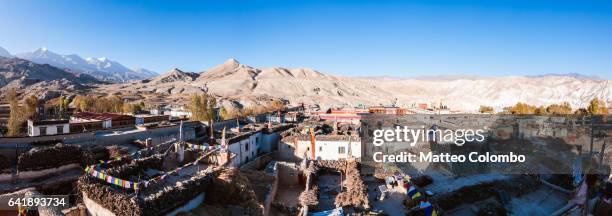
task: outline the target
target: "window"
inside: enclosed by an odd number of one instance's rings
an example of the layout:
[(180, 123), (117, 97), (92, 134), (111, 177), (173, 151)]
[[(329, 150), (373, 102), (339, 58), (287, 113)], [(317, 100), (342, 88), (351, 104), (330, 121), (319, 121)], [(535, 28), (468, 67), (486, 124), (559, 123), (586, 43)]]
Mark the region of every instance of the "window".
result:
[(29, 135), (33, 135), (32, 131), (33, 131), (32, 127), (33, 129), (33, 126), (29, 126), (28, 129), (28, 133)]
[(46, 131), (47, 133), (46, 127), (39, 127), (40, 135), (43, 136), (47, 134)]
[(63, 128), (64, 130), (64, 127), (62, 126), (56, 126), (56, 133), (59, 134), (63, 134), (64, 132)]
[(344, 146), (340, 146), (339, 148), (338, 146), (338, 153), (341, 154), (345, 154), (346, 152), (346, 150)]
[(248, 142), (245, 146), (245, 151), (248, 151), (249, 150), (249, 146)]
[(322, 152), (322, 146), (319, 147), (319, 152)]

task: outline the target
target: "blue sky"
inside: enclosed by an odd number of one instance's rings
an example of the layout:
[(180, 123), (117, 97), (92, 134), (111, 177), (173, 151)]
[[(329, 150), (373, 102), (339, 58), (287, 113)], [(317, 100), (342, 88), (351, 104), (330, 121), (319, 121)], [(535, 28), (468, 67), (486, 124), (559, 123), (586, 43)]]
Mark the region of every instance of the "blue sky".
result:
[(175, 66), (190, 71), (201, 71), (221, 63), (228, 58), (236, 58), (242, 63), (257, 67), (308, 67), (336, 75), (359, 76), (483, 75), (488, 76), (521, 75), (534, 75), (550, 73), (579, 73), (612, 79), (612, 1), (363, 1), (131, 1), (63, 1), (2, 0), (0, 4), (0, 45), (13, 53), (28, 51), (44, 46), (55, 52), (66, 54), (75, 53), (83, 57), (104, 56), (121, 62), (130, 67), (137, 66), (164, 72)]

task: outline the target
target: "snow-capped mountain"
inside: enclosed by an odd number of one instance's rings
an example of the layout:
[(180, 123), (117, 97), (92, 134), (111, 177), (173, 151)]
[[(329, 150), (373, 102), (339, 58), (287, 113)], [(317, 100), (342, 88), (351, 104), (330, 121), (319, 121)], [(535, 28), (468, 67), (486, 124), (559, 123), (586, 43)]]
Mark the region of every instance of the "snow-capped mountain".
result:
[(134, 71), (136, 73), (142, 74), (143, 76), (150, 77), (154, 77), (159, 75), (158, 73), (144, 68), (135, 68), (131, 70)]
[(55, 53), (45, 48), (40, 48), (32, 52), (21, 53), (16, 55), (17, 57), (41, 64), (48, 64), (75, 73), (85, 73), (104, 81), (113, 82), (125, 82), (144, 79), (152, 77), (158, 74), (151, 71), (144, 69), (137, 71), (130, 69), (123, 65), (117, 62), (104, 57), (98, 58), (90, 58), (84, 59), (78, 55), (74, 54), (64, 55)]
[(4, 57), (9, 58), (13, 56), (5, 49), (1, 47), (0, 48), (0, 57)]

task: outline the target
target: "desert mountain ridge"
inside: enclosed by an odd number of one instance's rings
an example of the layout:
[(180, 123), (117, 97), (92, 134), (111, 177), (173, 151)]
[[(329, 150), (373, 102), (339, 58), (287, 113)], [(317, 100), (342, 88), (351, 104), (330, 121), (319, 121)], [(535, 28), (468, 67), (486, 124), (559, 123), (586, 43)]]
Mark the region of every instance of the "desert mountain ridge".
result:
[(152, 94), (164, 98), (171, 98), (173, 102), (185, 102), (191, 94), (207, 92), (221, 98), (223, 106), (240, 107), (256, 105), (269, 100), (281, 100), (292, 105), (305, 104), (317, 104), (323, 107), (352, 107), (358, 105), (390, 105), (397, 102), (398, 106), (410, 106), (418, 103), (443, 104), (455, 110), (474, 111), (481, 105), (488, 105), (499, 109), (521, 102), (525, 102), (536, 105), (546, 105), (554, 103), (569, 102), (574, 108), (585, 107), (590, 100), (596, 97), (608, 101), (612, 101), (612, 84), (610, 80), (595, 79), (558, 74), (528, 77), (524, 76), (452, 78), (436, 78), (348, 77), (330, 75), (308, 68), (287, 68), (277, 67), (261, 69), (242, 64), (235, 59), (229, 59), (223, 63), (202, 72), (184, 72), (177, 68), (153, 78), (130, 83), (105, 85), (99, 86), (106, 92), (121, 92), (127, 94)]

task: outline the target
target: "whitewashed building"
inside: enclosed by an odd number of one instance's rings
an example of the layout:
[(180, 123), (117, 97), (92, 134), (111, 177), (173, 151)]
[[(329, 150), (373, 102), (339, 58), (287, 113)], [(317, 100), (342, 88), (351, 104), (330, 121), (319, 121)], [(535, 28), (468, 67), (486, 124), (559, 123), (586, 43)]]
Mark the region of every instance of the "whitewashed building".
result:
[(70, 133), (69, 120), (65, 119), (59, 120), (28, 120), (28, 136), (43, 136), (48, 135), (65, 134)]
[(249, 131), (245, 131), (245, 129), (239, 134), (227, 139), (228, 149), (234, 156), (232, 159), (232, 166), (236, 167), (241, 166), (251, 161), (264, 154), (275, 151), (280, 141), (280, 133), (285, 130), (291, 127), (291, 125), (275, 125), (272, 129), (264, 128), (252, 129)]
[(279, 143), (278, 152), (279, 150), (279, 157), (286, 160), (302, 160), (304, 157), (313, 158), (313, 152), (315, 160), (336, 160), (349, 158), (351, 156), (355, 158), (361, 158), (361, 141), (358, 136), (338, 135), (319, 135), (315, 137), (314, 153), (310, 147), (312, 146), (310, 136), (306, 135), (294, 135), (292, 136), (284, 137)]

